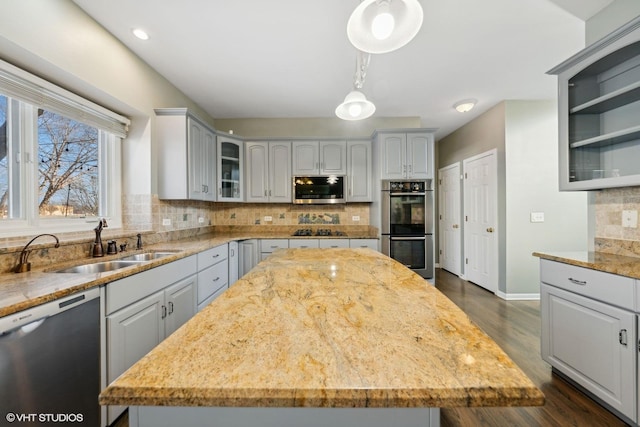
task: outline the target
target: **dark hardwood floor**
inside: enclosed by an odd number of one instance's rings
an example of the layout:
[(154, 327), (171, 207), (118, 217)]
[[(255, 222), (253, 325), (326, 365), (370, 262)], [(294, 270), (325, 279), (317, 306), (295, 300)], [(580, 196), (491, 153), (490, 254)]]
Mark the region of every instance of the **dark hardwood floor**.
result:
[(625, 426), (625, 423), (568, 383), (551, 373), (551, 367), (540, 357), (540, 301), (505, 301), (476, 285), (463, 280), (444, 270), (436, 269), (436, 287), (464, 311), (469, 317), (476, 324), (496, 342), (545, 394), (546, 404), (541, 407), (515, 408), (445, 408), (441, 410), (441, 426), (563, 426)]

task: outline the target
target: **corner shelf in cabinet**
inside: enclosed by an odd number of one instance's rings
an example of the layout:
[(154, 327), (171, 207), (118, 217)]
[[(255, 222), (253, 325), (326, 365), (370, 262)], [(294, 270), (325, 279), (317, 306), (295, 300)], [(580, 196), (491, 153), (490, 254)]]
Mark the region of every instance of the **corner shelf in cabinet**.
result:
[(640, 82), (636, 82), (630, 85), (594, 99), (590, 101), (574, 107), (570, 109), (570, 114), (598, 114), (606, 112), (640, 100)]
[(609, 133), (595, 137), (573, 142), (570, 144), (570, 148), (574, 149), (588, 145), (595, 148), (610, 145), (618, 144), (637, 139), (640, 139), (640, 125), (618, 131)]

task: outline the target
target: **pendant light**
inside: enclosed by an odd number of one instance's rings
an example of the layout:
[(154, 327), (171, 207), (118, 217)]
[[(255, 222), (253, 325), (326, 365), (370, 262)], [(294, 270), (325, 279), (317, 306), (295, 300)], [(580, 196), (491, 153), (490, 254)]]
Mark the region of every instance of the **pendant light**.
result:
[(348, 20), (347, 29), (348, 38), (355, 47), (361, 51), (375, 54), (391, 52), (407, 44), (413, 39), (420, 29), (423, 21), (423, 10), (418, 0), (363, 0), (356, 8)]
[(354, 77), (354, 89), (348, 93), (343, 102), (336, 108), (335, 113), (340, 119), (352, 121), (365, 119), (373, 115), (376, 109), (375, 105), (369, 101), (361, 90), (363, 86), (368, 66), (370, 62), (370, 54), (359, 51), (356, 60), (356, 71)]

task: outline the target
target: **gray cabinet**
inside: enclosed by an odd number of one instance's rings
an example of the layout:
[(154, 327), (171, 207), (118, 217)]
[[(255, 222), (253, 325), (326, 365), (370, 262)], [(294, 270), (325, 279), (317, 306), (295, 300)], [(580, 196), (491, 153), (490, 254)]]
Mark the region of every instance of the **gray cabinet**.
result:
[(378, 251), (379, 241), (378, 239), (350, 239), (349, 242), (349, 247), (352, 248), (367, 248), (372, 249)]
[(635, 281), (632, 279), (542, 259), (541, 264), (541, 350), (542, 358), (558, 371), (598, 398), (611, 409), (631, 421), (637, 422), (636, 408), (637, 402), (637, 340), (636, 315), (632, 310), (634, 305)]
[(297, 176), (312, 175), (345, 175), (347, 170), (346, 141), (339, 141), (328, 140), (324, 141), (293, 141), (293, 158), (292, 173)]
[(380, 165), (381, 179), (433, 179), (434, 157), (433, 158), (434, 146), (434, 140), (433, 133), (422, 131), (401, 132), (397, 131), (392, 132), (381, 131), (376, 133), (376, 139), (380, 152)]
[[(189, 257), (140, 273), (107, 284), (105, 292), (106, 334), (106, 377), (109, 384), (194, 315), (196, 311), (196, 292), (195, 257)], [(107, 411), (108, 422), (112, 423), (126, 408), (118, 406), (110, 406)]]
[(265, 259), (269, 256), (275, 251), (279, 249), (285, 249), (289, 248), (289, 239), (260, 239), (260, 259), (261, 261)]
[(219, 246), (206, 250), (197, 254), (197, 303), (198, 312), (206, 306), (225, 291), (229, 285), (228, 258), (228, 245), (224, 244)]
[(351, 141), (347, 141), (347, 189), (346, 202), (373, 202), (372, 185), (373, 176), (372, 171), (372, 153), (370, 140), (355, 140)]
[(559, 184), (561, 190), (585, 190), (640, 185), (640, 131), (640, 39), (640, 16), (573, 56), (548, 72), (558, 75), (559, 95)]
[(239, 277), (239, 246), (237, 241), (232, 241), (228, 243), (228, 284), (230, 288), (238, 279)]
[(291, 142), (285, 141), (270, 141), (266, 142), (245, 142), (246, 173), (246, 192), (245, 201), (250, 202), (291, 203), (292, 180), (291, 175)]
[(259, 260), (259, 241), (256, 239), (249, 239), (249, 240), (238, 241), (239, 257), (239, 274), (238, 272), (240, 278), (250, 271), (254, 266), (258, 264)]
[(185, 199), (211, 201), (216, 201), (215, 180), (216, 172), (216, 141), (215, 132), (187, 110), (182, 108), (174, 109), (156, 109), (156, 138), (158, 149), (158, 195), (160, 199)]
[(238, 202), (243, 201), (243, 181), (244, 176), (243, 163), (243, 142), (239, 140), (226, 135), (217, 135), (217, 182), (218, 192), (217, 201)]

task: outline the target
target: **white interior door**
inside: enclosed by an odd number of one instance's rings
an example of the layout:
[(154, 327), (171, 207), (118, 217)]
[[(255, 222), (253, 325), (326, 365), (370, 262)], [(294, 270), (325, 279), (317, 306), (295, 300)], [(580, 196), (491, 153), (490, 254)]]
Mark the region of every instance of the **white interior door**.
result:
[(495, 149), (463, 161), (464, 179), (463, 189), (464, 193), (464, 255), (465, 259), (464, 272), (466, 279), (479, 285), (494, 293), (498, 291), (497, 274), (498, 249), (497, 244), (497, 155)]
[(460, 162), (455, 164), (439, 169), (439, 261), (440, 267), (450, 272), (459, 276), (461, 273), (461, 253), (460, 198), (461, 189), (460, 184)]

